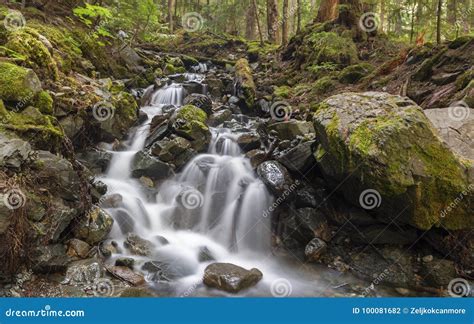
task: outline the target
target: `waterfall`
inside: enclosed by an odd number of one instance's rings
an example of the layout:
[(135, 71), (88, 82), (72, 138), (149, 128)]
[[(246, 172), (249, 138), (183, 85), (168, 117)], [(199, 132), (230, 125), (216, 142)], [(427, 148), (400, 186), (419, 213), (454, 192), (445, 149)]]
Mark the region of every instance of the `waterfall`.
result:
[[(182, 84), (173, 83), (155, 91), (150, 97), (149, 105), (141, 108), (148, 117), (147, 121), (132, 131), (126, 144), (127, 150), (114, 153), (108, 172), (100, 179), (109, 186), (109, 194), (120, 194), (123, 202), (119, 208), (108, 208), (115, 221), (110, 237), (122, 245), (130, 232), (134, 233), (154, 244), (154, 250), (148, 260), (158, 259), (170, 262), (169, 266), (188, 270), (186, 274), (202, 277), (204, 264), (198, 260), (204, 246), (215, 259), (224, 261), (234, 258), (244, 258), (238, 263), (245, 264), (247, 258), (243, 255), (252, 255), (259, 252), (270, 253), (271, 233), (270, 219), (264, 217), (265, 211), (272, 202), (272, 198), (263, 183), (256, 176), (248, 160), (241, 151), (236, 141), (237, 135), (228, 129), (212, 128), (212, 140), (207, 153), (198, 155), (186, 165), (181, 173), (161, 183), (156, 196), (150, 196), (150, 192), (143, 188), (138, 179), (131, 178), (131, 165), (134, 157), (139, 151), (144, 149), (152, 118), (163, 113), (162, 108), (168, 105), (181, 106), (185, 92)], [(204, 75), (186, 74), (185, 79), (204, 80)], [(138, 257), (137, 264), (146, 262), (148, 258)], [(119, 255), (129, 256), (127, 251), (124, 247)], [(207, 66), (199, 66), (199, 70), (207, 70)], [(168, 244), (162, 245), (163, 237)]]

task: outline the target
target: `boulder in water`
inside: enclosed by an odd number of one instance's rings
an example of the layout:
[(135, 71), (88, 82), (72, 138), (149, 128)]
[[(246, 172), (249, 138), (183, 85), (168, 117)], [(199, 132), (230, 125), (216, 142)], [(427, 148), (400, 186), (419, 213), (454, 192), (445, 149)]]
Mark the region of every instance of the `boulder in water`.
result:
[(157, 142), (153, 145), (151, 149), (151, 153), (159, 158), (163, 162), (172, 164), (179, 169), (189, 162), (197, 153), (192, 147), (191, 142), (181, 137), (176, 137), (172, 139), (166, 138), (162, 140)]
[(152, 156), (140, 150), (135, 156), (132, 162), (132, 177), (139, 178), (145, 176), (150, 178), (154, 180), (161, 180), (165, 179), (169, 177), (173, 174), (172, 168), (167, 164)]
[(206, 267), (203, 282), (209, 287), (214, 288), (232, 293), (237, 293), (242, 290), (249, 288), (257, 284), (262, 279), (263, 275), (261, 271), (255, 268), (248, 270), (233, 264), (227, 263), (214, 263)]
[(192, 105), (187, 105), (180, 108), (177, 112), (173, 122), (174, 131), (178, 135), (190, 141), (193, 147), (196, 151), (201, 152), (205, 150), (209, 144), (211, 139), (211, 132), (206, 124), (207, 118), (207, 114), (202, 110)]
[(232, 111), (229, 109), (225, 108), (216, 112), (209, 117), (208, 124), (212, 127), (216, 127), (231, 119), (232, 117)]
[(213, 113), (212, 106), (213, 104), (211, 99), (207, 96), (202, 94), (197, 94), (195, 93), (188, 96), (184, 99), (184, 105), (192, 105), (201, 109), (208, 115), (210, 115)]
[[(432, 125), (419, 106), (409, 99), (384, 93), (370, 92), (368, 93), (347, 93), (334, 96), (320, 104), (314, 116), (314, 125), (317, 131), (320, 144), (315, 155), (326, 179), (334, 188), (344, 180), (344, 185), (339, 188), (346, 200), (370, 210), (381, 222), (407, 223), (420, 229), (426, 230), (441, 225), (450, 230), (474, 228), (473, 208), (474, 190), (468, 190), (472, 179), (467, 169), (472, 168), (473, 161), (466, 160), (462, 161), (441, 141)], [(447, 207), (458, 201), (455, 208)]]
[(281, 152), (277, 158), (277, 160), (290, 170), (290, 171), (295, 172), (302, 174), (305, 174), (310, 168), (314, 166), (315, 161), (312, 148), (314, 144), (314, 141), (307, 141), (299, 144), (295, 146)]
[(215, 258), (212, 253), (206, 246), (202, 246), (199, 250), (198, 259), (199, 262), (204, 262), (215, 261)]
[(143, 276), (143, 275), (134, 272), (134, 271), (127, 267), (117, 266), (110, 266), (106, 268), (109, 273), (113, 275), (113, 276), (134, 286), (139, 286), (145, 284), (145, 280)]
[(259, 149), (261, 146), (260, 136), (256, 133), (243, 133), (238, 137), (237, 142), (242, 150), (245, 152), (247, 152), (255, 149)]
[(142, 238), (135, 234), (129, 234), (125, 242), (124, 243), (125, 248), (127, 248), (131, 254), (141, 256), (150, 256), (153, 248), (154, 247), (153, 243), (149, 241)]
[(262, 180), (276, 196), (281, 196), (294, 185), (293, 179), (291, 177), (287, 169), (277, 161), (266, 161), (259, 165), (257, 172), (259, 176)]
[(134, 269), (135, 261), (136, 260), (132, 258), (122, 257), (123, 258), (118, 258), (115, 262), (115, 266), (122, 267), (126, 267), (132, 270)]

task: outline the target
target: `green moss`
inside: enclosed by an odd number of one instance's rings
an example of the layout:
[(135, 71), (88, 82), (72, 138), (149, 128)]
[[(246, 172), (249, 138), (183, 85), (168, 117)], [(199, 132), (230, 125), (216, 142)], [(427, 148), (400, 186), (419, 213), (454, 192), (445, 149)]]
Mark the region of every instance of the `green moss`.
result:
[(249, 63), (246, 59), (240, 59), (236, 62), (235, 69), (236, 78), (242, 92), (243, 98), (248, 108), (252, 107), (254, 105), (256, 96), (256, 88)]
[(10, 112), (0, 109), (0, 129), (6, 129), (14, 132), (24, 139), (30, 142), (36, 149), (49, 150), (55, 152), (59, 150), (59, 147), (64, 136), (64, 134), (58, 125), (56, 118), (44, 115), (37, 109), (33, 107), (28, 107), (22, 113)]
[(432, 77), (433, 71), (433, 67), (438, 63), (442, 56), (446, 53), (447, 49), (448, 48), (445, 48), (441, 50), (434, 56), (424, 61), (412, 77), (413, 80), (418, 81), (425, 81)]
[(48, 49), (40, 39), (40, 36), (38, 32), (32, 28), (26, 27), (26, 28), (13, 32), (8, 35), (8, 41), (4, 46), (26, 57), (25, 64), (37, 72), (38, 75), (42, 77), (54, 80), (58, 80), (59, 74), (57, 64), (51, 55)]
[(190, 67), (195, 66), (199, 64), (199, 61), (193, 57), (185, 55), (184, 54), (181, 58), (181, 59), (185, 66)]
[(186, 121), (197, 121), (201, 123), (205, 124), (208, 116), (207, 115), (203, 110), (198, 108), (198, 107), (191, 105), (187, 105), (180, 108), (177, 113), (177, 118)]
[(53, 100), (49, 93), (45, 91), (41, 91), (36, 97), (35, 99), (35, 103), (34, 104), (36, 108), (38, 108), (41, 113), (51, 115), (53, 114)]
[(313, 85), (313, 90), (318, 94), (323, 94), (329, 91), (335, 87), (336, 86), (336, 82), (330, 77), (323, 77), (315, 82)]
[(473, 39), (473, 37), (468, 35), (464, 36), (462, 36), (457, 38), (451, 42), (448, 46), (451, 49), (456, 49), (462, 46)]
[(321, 64), (327, 62), (343, 65), (344, 66), (356, 63), (358, 61), (357, 50), (356, 46), (351, 38), (339, 36), (338, 34), (331, 32), (321, 32), (317, 33), (310, 33), (305, 40), (310, 47), (306, 49), (309, 61), (313, 62), (313, 64)]
[(459, 91), (465, 89), (474, 78), (474, 69), (469, 69), (471, 70), (466, 71), (463, 75), (458, 78), (456, 82), (456, 90)]
[(21, 102), (23, 106), (31, 102), (38, 92), (41, 91), (41, 82), (33, 71), (10, 63), (0, 62), (0, 99), (7, 101), (17, 102), (17, 103)]
[(279, 87), (275, 87), (274, 91), (274, 95), (278, 97), (287, 99), (290, 97), (291, 93), (291, 88), (288, 86), (283, 86)]
[(356, 83), (363, 78), (371, 73), (374, 69), (374, 68), (371, 64), (367, 63), (359, 63), (361, 64), (352, 65), (347, 67), (343, 70), (341, 72), (339, 77), (339, 81), (342, 83), (352, 84)]

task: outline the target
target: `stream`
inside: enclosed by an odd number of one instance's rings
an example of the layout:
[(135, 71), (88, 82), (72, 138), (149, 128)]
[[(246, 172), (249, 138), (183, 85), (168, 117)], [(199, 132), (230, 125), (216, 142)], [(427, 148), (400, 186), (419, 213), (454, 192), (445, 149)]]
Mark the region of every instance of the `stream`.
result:
[[(214, 262), (232, 263), (248, 269), (257, 268), (263, 273), (263, 279), (254, 287), (240, 292), (238, 296), (316, 296), (344, 294), (344, 290), (332, 291), (346, 285), (347, 277), (322, 266), (305, 264), (290, 253), (272, 251), (272, 237), (271, 220), (266, 211), (273, 202), (273, 198), (261, 180), (257, 177), (248, 160), (236, 142), (237, 134), (230, 129), (222, 127), (212, 128), (212, 140), (207, 153), (195, 156), (179, 173), (160, 183), (156, 194), (149, 191), (136, 179), (132, 177), (131, 168), (135, 154), (143, 149), (150, 130), (151, 120), (172, 105), (178, 108), (182, 106), (186, 91), (181, 83), (172, 82), (153, 93), (149, 104), (140, 109), (147, 115), (147, 121), (129, 132), (129, 140), (125, 143), (126, 149), (119, 152), (111, 151), (113, 158), (108, 171), (100, 180), (107, 184), (110, 194), (120, 194), (124, 200), (121, 208), (108, 208), (115, 221), (110, 237), (121, 247), (121, 252), (113, 255), (112, 261), (118, 258), (131, 257), (135, 259), (135, 271), (142, 271), (150, 287), (165, 296), (222, 296), (228, 293), (206, 288), (202, 283), (205, 267)], [(132, 255), (123, 247), (130, 232), (152, 243), (151, 252), (146, 256)], [(187, 82), (203, 82), (208, 67), (202, 64), (195, 69), (200, 73), (188, 73), (184, 75)], [(248, 120), (246, 127), (255, 127)]]

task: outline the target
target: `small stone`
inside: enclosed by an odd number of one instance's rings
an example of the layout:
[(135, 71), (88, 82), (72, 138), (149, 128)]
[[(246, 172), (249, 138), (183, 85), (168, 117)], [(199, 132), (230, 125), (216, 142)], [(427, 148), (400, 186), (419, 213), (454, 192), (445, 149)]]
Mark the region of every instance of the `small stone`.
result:
[(423, 262), (428, 263), (433, 261), (433, 256), (431, 255), (427, 255), (422, 258)]
[(114, 276), (119, 279), (127, 282), (134, 286), (138, 286), (144, 284), (145, 282), (143, 275), (135, 273), (135, 272), (130, 269), (126, 267), (118, 266), (114, 266), (112, 267), (107, 267), (107, 271), (108, 271)]
[(204, 283), (208, 286), (232, 293), (236, 293), (244, 289), (249, 288), (257, 284), (262, 279), (263, 275), (261, 271), (254, 268), (250, 270), (247, 270), (239, 266), (227, 263), (213, 263), (206, 268), (204, 276)]
[(314, 262), (319, 260), (324, 252), (326, 251), (327, 245), (324, 241), (318, 238), (314, 238), (310, 243), (309, 242), (305, 249), (305, 253), (306, 259), (310, 262)]
[(115, 266), (127, 267), (128, 268), (132, 270), (133, 270), (135, 262), (136, 261), (132, 258), (118, 258), (115, 262)]

